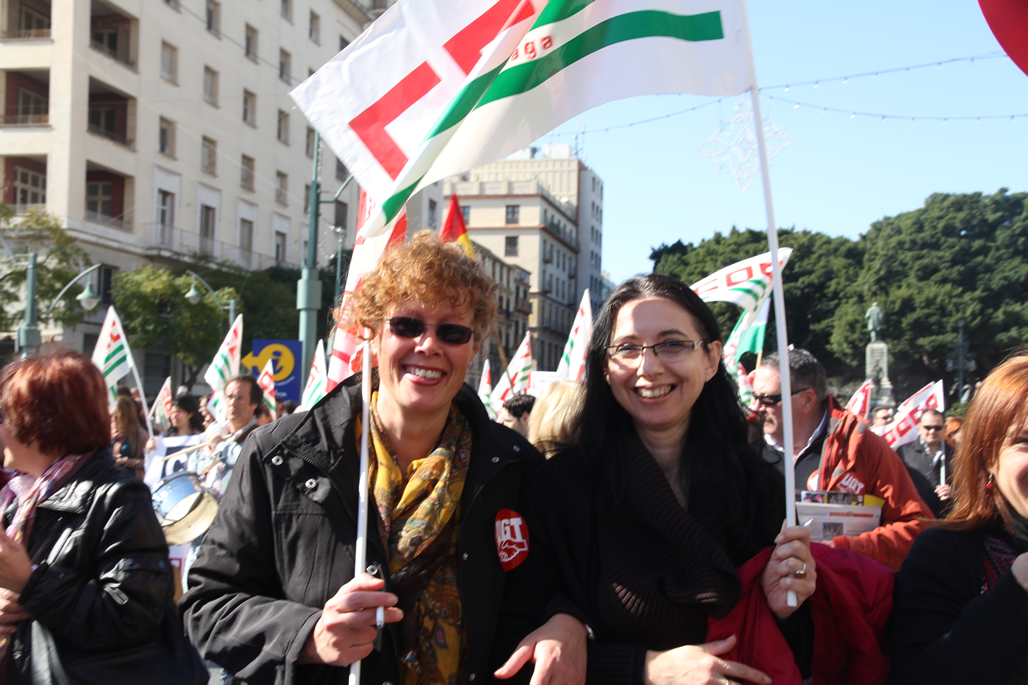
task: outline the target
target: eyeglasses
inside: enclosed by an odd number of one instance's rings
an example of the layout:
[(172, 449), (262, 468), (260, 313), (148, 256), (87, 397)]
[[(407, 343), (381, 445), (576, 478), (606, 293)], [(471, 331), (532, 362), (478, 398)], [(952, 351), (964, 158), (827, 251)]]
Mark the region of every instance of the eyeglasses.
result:
[(944, 429), (944, 425), (923, 425), (921, 426), (926, 432), (933, 431), (941, 431)]
[(624, 363), (639, 361), (647, 349), (653, 350), (654, 355), (666, 362), (675, 362), (687, 357), (693, 350), (705, 347), (707, 343), (703, 341), (681, 340), (669, 340), (651, 345), (623, 344), (607, 346), (608, 355), (611, 359)]
[[(756, 402), (765, 407), (772, 407), (778, 405), (781, 401), (784, 395), (780, 394), (769, 394), (755, 395), (754, 398)], [(810, 388), (795, 389), (791, 394), (791, 396), (795, 396), (800, 393)]]
[(462, 345), (468, 343), (473, 338), (473, 330), (465, 326), (451, 323), (435, 324), (429, 324), (419, 319), (411, 317), (393, 317), (384, 320), (389, 324), (389, 329), (392, 334), (402, 338), (412, 339), (422, 336), (428, 327), (435, 328), (435, 336), (440, 342), (451, 345)]

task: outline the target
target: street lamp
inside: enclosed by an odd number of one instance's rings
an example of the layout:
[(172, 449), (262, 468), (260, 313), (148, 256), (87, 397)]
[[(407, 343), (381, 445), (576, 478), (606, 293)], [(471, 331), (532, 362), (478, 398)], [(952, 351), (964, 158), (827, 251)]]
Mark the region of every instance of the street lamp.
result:
[(236, 301), (234, 297), (229, 298), (228, 305), (224, 304), (217, 293), (204, 279), (194, 272), (187, 270), (186, 273), (193, 279), (191, 287), (186, 296), (187, 301), (193, 305), (197, 304), (203, 299), (204, 293), (197, 286), (198, 281), (213, 296), (220, 309), (229, 313), (229, 327), (233, 324), (236, 317)]

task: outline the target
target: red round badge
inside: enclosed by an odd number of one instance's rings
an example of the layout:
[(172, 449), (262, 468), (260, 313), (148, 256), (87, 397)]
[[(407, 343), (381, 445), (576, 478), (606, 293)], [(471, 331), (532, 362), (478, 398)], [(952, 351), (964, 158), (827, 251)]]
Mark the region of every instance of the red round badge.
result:
[(499, 561), (504, 571), (509, 571), (517, 567), (527, 558), (529, 547), (529, 532), (523, 517), (515, 511), (508, 509), (502, 509), (497, 512), (495, 523), (495, 537)]

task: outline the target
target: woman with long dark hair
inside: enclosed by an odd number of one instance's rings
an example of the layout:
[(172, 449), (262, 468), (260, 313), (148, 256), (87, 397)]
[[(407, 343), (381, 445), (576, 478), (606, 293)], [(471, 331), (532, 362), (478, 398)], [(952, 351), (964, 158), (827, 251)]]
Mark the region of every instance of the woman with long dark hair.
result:
[[(787, 604), (787, 591), (795, 591), (801, 603), (814, 592), (816, 572), (806, 528), (782, 529), (784, 500), (782, 479), (747, 444), (747, 426), (731, 380), (721, 362), (722, 346), (718, 324), (709, 308), (687, 285), (667, 276), (649, 275), (628, 280), (614, 291), (599, 313), (588, 354), (585, 401), (575, 429), (578, 442), (537, 468), (526, 512), (530, 551), (526, 563), (513, 571), (506, 618), (524, 632), (558, 610), (580, 617), (591, 629), (587, 668), (589, 682), (639, 683), (769, 681), (765, 674), (744, 664), (719, 658), (734, 647), (734, 638), (705, 644), (709, 617), (723, 618), (737, 603), (743, 590), (736, 569), (766, 546), (777, 546), (760, 574), (760, 586), (773, 613), (785, 626), (796, 609)], [(497, 675), (509, 676), (525, 661), (526, 652), (513, 656)]]

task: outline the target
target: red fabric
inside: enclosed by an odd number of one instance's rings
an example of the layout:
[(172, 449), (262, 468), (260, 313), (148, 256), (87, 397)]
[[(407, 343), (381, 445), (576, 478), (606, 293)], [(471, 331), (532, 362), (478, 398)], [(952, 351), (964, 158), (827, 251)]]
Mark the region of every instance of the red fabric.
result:
[(1028, 75), (1028, 3), (1023, 0), (979, 0), (980, 7), (992, 31), (1006, 53), (1018, 66), (1023, 71)]
[[(881, 647), (888, 616), (891, 611), (894, 576), (884, 565), (848, 550), (812, 543), (811, 548), (816, 564), (816, 591), (808, 600), (816, 634), (811, 677), (814, 685), (876, 685), (888, 681), (889, 665)], [(802, 685), (803, 680), (790, 648), (778, 626), (761, 587), (760, 578), (773, 550), (769, 547), (763, 550), (738, 570), (743, 584), (742, 598), (730, 614), (722, 620), (710, 620), (707, 637), (708, 642), (738, 635), (736, 646), (721, 658), (746, 664), (769, 675), (775, 685)]]
[(925, 528), (921, 520), (934, 518), (929, 508), (920, 497), (903, 462), (883, 438), (873, 433), (865, 420), (844, 410), (833, 397), (829, 396), (828, 403), (831, 419), (838, 423), (827, 439), (820, 473), (820, 489), (874, 495), (884, 500), (881, 526), (855, 537), (835, 537), (832, 542), (838, 547), (848, 548), (886, 564), (894, 571), (898, 571), (915, 537)]
[(445, 222), (439, 234), (440, 237), (443, 242), (456, 242), (461, 236), (466, 234), (466, 227), (464, 221), (457, 194), (453, 193)]

